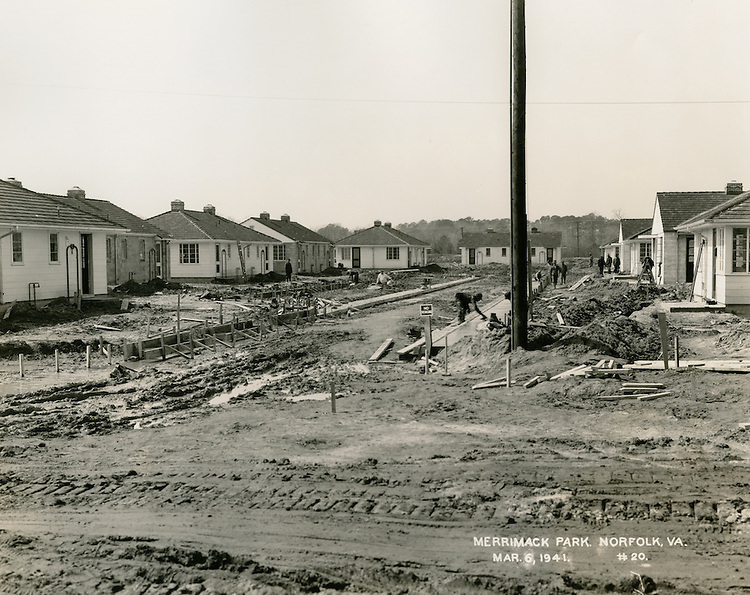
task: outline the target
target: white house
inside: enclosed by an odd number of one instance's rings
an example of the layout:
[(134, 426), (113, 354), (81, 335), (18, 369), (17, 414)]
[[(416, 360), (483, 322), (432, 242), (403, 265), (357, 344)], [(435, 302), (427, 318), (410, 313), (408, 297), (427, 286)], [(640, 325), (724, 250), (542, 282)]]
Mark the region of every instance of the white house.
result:
[(676, 229), (679, 233), (691, 235), (696, 249), (694, 276), (694, 295), (698, 297), (728, 306), (741, 306), (741, 310), (747, 312), (750, 302), (750, 192), (746, 192), (727, 199), (716, 207), (707, 210), (678, 225)]
[(206, 205), (202, 211), (186, 210), (182, 200), (173, 200), (170, 211), (151, 217), (148, 221), (165, 232), (170, 238), (167, 255), (172, 281), (208, 280), (228, 278), (236, 279), (271, 272), (272, 248), (280, 243), (273, 238), (216, 215), (213, 205)]
[(337, 242), (335, 247), (337, 263), (345, 268), (364, 269), (387, 269), (391, 270), (423, 266), (427, 264), (427, 253), (429, 244), (396, 229), (389, 223), (376, 220), (372, 227), (355, 233)]
[(282, 215), (279, 220), (271, 219), (269, 212), (262, 212), (259, 217), (252, 217), (242, 222), (242, 225), (258, 231), (279, 241), (273, 248), (272, 268), (275, 272), (283, 274), (287, 260), (291, 260), (294, 272), (307, 273), (321, 272), (328, 268), (333, 266), (333, 243), (323, 236), (292, 220), (289, 215)]
[(650, 239), (638, 238), (642, 235), (649, 235), (651, 230), (652, 222), (652, 218), (637, 218), (633, 219), (621, 219), (619, 227), (618, 248), (618, 254), (621, 260), (621, 272), (625, 274), (638, 275), (641, 270), (641, 264), (646, 256), (652, 256), (651, 251), (652, 246)]
[[(496, 232), (492, 229), (482, 233), (467, 233), (460, 239), (458, 244), (461, 256), (461, 263), (468, 266), (494, 263), (511, 264), (511, 234), (507, 232)], [(527, 234), (530, 250), (530, 263), (535, 264), (545, 265), (554, 261), (562, 262), (562, 232), (542, 232), (533, 227)]]
[(122, 233), (125, 229), (119, 225), (77, 208), (74, 204), (25, 189), (20, 182), (12, 178), (7, 181), (0, 180), (0, 302), (47, 300), (60, 297), (107, 295), (106, 238), (108, 234)]
[(638, 235), (639, 241), (651, 241), (652, 258), (655, 264), (654, 274), (657, 284), (662, 285), (678, 283), (691, 283), (693, 279), (694, 263), (696, 247), (693, 233), (678, 230), (681, 224), (704, 212), (721, 205), (729, 199), (742, 193), (742, 183), (728, 182), (724, 191), (694, 192), (659, 192), (656, 196), (650, 233)]

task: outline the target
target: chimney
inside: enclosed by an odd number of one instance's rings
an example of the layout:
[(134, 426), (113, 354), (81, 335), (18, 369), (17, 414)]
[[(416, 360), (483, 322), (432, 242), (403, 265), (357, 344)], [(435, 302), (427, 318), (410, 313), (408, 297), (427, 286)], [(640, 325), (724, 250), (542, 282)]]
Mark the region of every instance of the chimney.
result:
[(184, 202), (181, 200), (178, 199), (171, 201), (171, 211), (184, 211)]
[(67, 190), (67, 197), (70, 198), (81, 199), (85, 199), (86, 195), (84, 190), (77, 186), (73, 186), (71, 189)]
[(726, 188), (726, 195), (737, 195), (743, 193), (743, 186), (742, 182), (731, 181), (727, 183)]
[(379, 220), (375, 220), (374, 222), (374, 226), (376, 227), (380, 227), (382, 224), (383, 223)]
[(532, 227), (531, 229), (531, 233), (539, 233), (539, 231), (537, 227)]
[(487, 227), (486, 232), (490, 234), (494, 233), (494, 229), (492, 228), (488, 228)]
[(263, 220), (270, 220), (270, 215), (269, 213), (264, 211), (260, 213), (260, 219)]
[(386, 222), (382, 225), (386, 228), (390, 228), (392, 227), (391, 222)]
[(17, 180), (13, 177), (8, 177), (7, 182), (17, 187), (22, 188), (22, 182), (19, 180)]
[(216, 216), (216, 209), (213, 205), (209, 204), (208, 204), (204, 206), (203, 211), (205, 213)]
[(280, 220), (284, 222), (290, 222), (290, 216), (286, 214), (282, 215), (281, 214)]

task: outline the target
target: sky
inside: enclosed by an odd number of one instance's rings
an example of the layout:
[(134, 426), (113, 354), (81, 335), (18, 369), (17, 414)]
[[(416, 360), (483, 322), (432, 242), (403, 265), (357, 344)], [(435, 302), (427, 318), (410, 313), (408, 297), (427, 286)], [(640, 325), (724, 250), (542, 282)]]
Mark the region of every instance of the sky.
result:
[[(214, 204), (218, 214), (240, 222), (265, 210), (275, 219), (284, 214), (314, 230), (332, 222), (354, 229), (370, 226), (376, 218), (396, 225), (426, 219), (499, 219), (510, 215), (510, 0), (23, 0), (0, 0), (0, 179), (16, 178), (33, 191), (61, 194), (78, 185), (92, 198), (109, 200), (145, 219), (166, 211), (176, 198), (195, 211)], [(720, 190), (733, 179), (750, 188), (750, 69), (747, 64), (748, 0), (526, 0), (527, 88), (527, 218), (595, 213), (608, 217), (651, 217), (656, 192)]]

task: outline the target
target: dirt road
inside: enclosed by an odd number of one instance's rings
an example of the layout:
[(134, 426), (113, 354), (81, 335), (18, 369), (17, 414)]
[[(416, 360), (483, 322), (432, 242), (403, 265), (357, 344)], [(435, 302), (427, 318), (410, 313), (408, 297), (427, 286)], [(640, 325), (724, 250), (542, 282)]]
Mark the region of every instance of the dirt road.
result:
[[(618, 391), (621, 380), (571, 377), (522, 388), (525, 379), (610, 357), (580, 341), (560, 342), (547, 349), (512, 354), (516, 386), (471, 390), (477, 382), (505, 374), (503, 339), (484, 330), (461, 342), (450, 356), (450, 375), (424, 373), (413, 363), (364, 364), (386, 336), (397, 337), (397, 346), (410, 342), (408, 332), (421, 324), (413, 302), (303, 328), (260, 347), (203, 355), (197, 362), (172, 361), (138, 373), (3, 397), (0, 406), (0, 591), (4, 593), (603, 593), (740, 593), (750, 587), (748, 473), (750, 430), (746, 430), (750, 376), (689, 370), (636, 372), (637, 381), (665, 383), (671, 395), (652, 401), (601, 401), (595, 397)], [(687, 354), (744, 355), (744, 345), (722, 315), (670, 315), (670, 331), (680, 333)], [(648, 309), (628, 317), (648, 337), (659, 332)], [(450, 314), (450, 293), (432, 298), (438, 314)], [(575, 295), (582, 305), (603, 291), (593, 286)], [(544, 296), (573, 307), (565, 288)], [(336, 380), (336, 414), (327, 398), (332, 380)]]

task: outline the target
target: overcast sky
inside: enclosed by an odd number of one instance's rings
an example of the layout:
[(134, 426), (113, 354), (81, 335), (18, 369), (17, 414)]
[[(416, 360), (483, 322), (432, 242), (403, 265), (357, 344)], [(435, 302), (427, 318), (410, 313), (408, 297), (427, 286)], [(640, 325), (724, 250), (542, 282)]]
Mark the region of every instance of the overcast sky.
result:
[[(284, 213), (313, 229), (334, 221), (349, 227), (369, 227), (374, 219), (403, 223), (424, 219), (509, 217), (509, 0), (0, 0), (3, 25), (0, 41), (0, 178), (15, 177), (31, 190), (62, 194), (77, 184), (91, 197), (109, 200), (145, 218), (166, 211), (177, 197), (191, 210), (213, 203), (219, 214), (240, 221), (268, 210), (275, 219)], [(750, 0), (527, 0), (527, 185), (529, 218), (594, 212), (609, 217), (650, 217), (656, 191), (721, 190), (732, 179), (750, 186), (750, 71), (746, 36), (750, 21)]]

